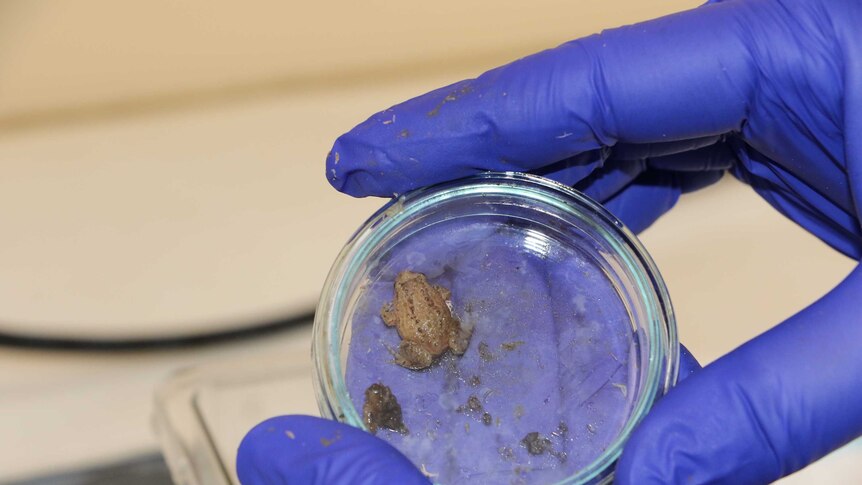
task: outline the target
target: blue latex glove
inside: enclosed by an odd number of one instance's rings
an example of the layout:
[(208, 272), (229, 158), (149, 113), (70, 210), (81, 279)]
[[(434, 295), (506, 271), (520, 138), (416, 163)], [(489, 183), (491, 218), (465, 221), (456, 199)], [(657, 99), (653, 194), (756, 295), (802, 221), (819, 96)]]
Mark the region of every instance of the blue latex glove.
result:
[[(773, 206), (836, 249), (857, 260), (862, 256), (862, 232), (859, 220), (862, 191), (862, 2), (846, 0), (798, 1), (740, 0), (711, 4), (695, 10), (577, 40), (404, 103), (377, 114), (338, 139), (327, 160), (327, 177), (336, 188), (355, 196), (384, 196), (487, 169), (530, 171), (572, 184), (603, 203), (636, 231), (644, 228), (673, 206), (680, 194), (715, 182), (727, 168), (750, 185)], [(617, 467), (618, 483), (766, 483), (792, 472), (862, 434), (862, 314), (862, 269), (857, 268), (834, 290), (798, 314), (691, 376), (660, 402), (634, 433)], [(385, 472), (388, 481), (421, 483), (425, 478), (385, 442), (346, 427), (306, 417), (281, 417), (257, 426), (239, 448), (238, 470), (243, 483), (376, 483)], [(283, 439), (285, 430), (303, 429), (302, 439)], [(341, 430), (339, 445), (323, 446), (337, 431)]]

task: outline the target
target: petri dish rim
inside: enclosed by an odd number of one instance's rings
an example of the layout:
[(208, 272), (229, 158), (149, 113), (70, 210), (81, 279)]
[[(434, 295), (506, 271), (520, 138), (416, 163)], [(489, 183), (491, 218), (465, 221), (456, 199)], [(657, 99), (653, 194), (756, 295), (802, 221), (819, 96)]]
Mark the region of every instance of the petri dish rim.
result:
[[(371, 253), (393, 231), (421, 211), (455, 198), (482, 195), (510, 195), (527, 203), (537, 201), (591, 226), (595, 233), (601, 235), (636, 281), (638, 294), (645, 310), (649, 346), (646, 383), (639, 399), (614, 441), (590, 464), (558, 483), (570, 485), (587, 483), (597, 478), (614, 464), (633, 429), (643, 418), (657, 399), (663, 395), (677, 382), (679, 349), (674, 313), (665, 284), (652, 259), (638, 240), (621, 222), (595, 201), (567, 186), (539, 176), (512, 172), (486, 172), (481, 174), (412, 191), (393, 199), (374, 214), (354, 233), (337, 257), (326, 279), (315, 316), (312, 344), (312, 358), (315, 368), (313, 378), (317, 401), (322, 416), (364, 429), (364, 423), (349, 397), (342, 367), (342, 315), (338, 310), (345, 307), (354, 279)], [(607, 473), (600, 483), (609, 483), (613, 475)]]

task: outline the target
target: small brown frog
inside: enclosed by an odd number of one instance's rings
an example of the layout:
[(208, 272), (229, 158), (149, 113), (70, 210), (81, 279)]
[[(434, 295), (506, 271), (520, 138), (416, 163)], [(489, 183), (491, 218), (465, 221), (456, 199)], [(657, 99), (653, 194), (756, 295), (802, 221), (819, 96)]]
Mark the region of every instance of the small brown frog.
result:
[(430, 284), (424, 274), (407, 271), (403, 271), (397, 275), (394, 285), (395, 291), (394, 300), (383, 307), (381, 311), (382, 319), (387, 326), (395, 326), (402, 340), (395, 355), (395, 362), (404, 367), (415, 370), (427, 368), (441, 355), (449, 349), (456, 355), (462, 355), (467, 349), (472, 331), (463, 329), (457, 317), (453, 315), (448, 303), (452, 293), (445, 287)]

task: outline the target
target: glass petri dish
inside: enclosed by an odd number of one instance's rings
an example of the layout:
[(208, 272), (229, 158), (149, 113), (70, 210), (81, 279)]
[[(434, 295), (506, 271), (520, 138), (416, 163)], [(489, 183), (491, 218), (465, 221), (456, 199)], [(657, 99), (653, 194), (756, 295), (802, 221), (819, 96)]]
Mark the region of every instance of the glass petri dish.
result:
[[(487, 173), (406, 193), (388, 203), (355, 233), (337, 258), (326, 281), (316, 313), (313, 340), (316, 397), (322, 416), (369, 430), (364, 414), (366, 391), (374, 384), (385, 385), (397, 401), (403, 426), (377, 427), (376, 435), (390, 442), (436, 483), (606, 483), (612, 480), (613, 466), (631, 432), (658, 399), (676, 383), (679, 347), (673, 311), (663, 280), (647, 252), (624, 225), (596, 202), (568, 187), (538, 176), (515, 173)], [(467, 339), (466, 348), (431, 351), (433, 364), (417, 370), (398, 365), (408, 361), (400, 351), (402, 328), (387, 326), (381, 314), (391, 310), (399, 274), (423, 274), (422, 294), (439, 291)], [(400, 313), (399, 323), (411, 320), (410, 314)]]

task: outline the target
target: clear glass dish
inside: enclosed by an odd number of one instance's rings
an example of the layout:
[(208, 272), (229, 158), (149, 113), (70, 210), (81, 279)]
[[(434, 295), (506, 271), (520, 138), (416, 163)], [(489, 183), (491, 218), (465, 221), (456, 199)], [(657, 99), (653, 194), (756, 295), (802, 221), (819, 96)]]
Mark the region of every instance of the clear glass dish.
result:
[[(368, 430), (363, 414), (366, 388), (378, 382), (390, 388), (402, 411), (404, 429), (378, 429), (376, 434), (392, 443), (437, 483), (602, 483), (611, 481), (613, 466), (631, 432), (659, 397), (676, 383), (679, 349), (673, 312), (665, 285), (652, 260), (633, 234), (601, 206), (570, 188), (540, 177), (513, 173), (488, 173), (419, 190), (397, 197), (370, 218), (348, 242), (336, 260), (323, 289), (314, 324), (313, 350), (316, 395), (322, 416)], [(401, 329), (385, 325), (381, 317), (395, 297), (394, 282), (402, 272), (422, 273), (430, 284), (443, 286), (448, 308), (464, 330), (472, 331), (463, 356), (451, 345), (426, 368), (415, 370), (398, 365)], [(411, 320), (402, 313), (399, 322)]]

